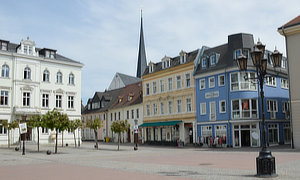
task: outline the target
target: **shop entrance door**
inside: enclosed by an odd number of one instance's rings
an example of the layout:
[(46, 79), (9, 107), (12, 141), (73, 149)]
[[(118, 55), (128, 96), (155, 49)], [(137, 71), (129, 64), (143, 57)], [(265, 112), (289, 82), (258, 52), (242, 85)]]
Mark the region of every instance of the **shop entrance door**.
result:
[(241, 146), (244, 147), (249, 147), (250, 145), (250, 130), (241, 130)]

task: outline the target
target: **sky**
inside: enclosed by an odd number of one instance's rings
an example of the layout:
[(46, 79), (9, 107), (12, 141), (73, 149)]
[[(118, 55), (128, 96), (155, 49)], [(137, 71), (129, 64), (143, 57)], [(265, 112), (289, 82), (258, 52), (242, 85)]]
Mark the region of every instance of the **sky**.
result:
[(108, 88), (116, 72), (136, 76), (141, 10), (143, 10), (143, 24), (147, 61), (158, 62), (166, 55), (172, 57), (178, 56), (181, 50), (189, 52), (205, 46), (212, 47), (227, 43), (228, 35), (243, 32), (253, 34), (255, 43), (259, 39), (266, 45), (266, 49), (274, 51), (275, 45), (279, 51), (285, 54), (285, 39), (277, 32), (277, 28), (286, 23), (300, 14), (298, 0), (187, 0), (56, 0), (0, 0), (0, 39), (8, 40), (13, 43), (19, 43), (28, 36), (35, 42), (37, 47), (44, 48), (56, 49), (59, 54), (80, 62), (84, 64), (82, 71), (82, 99), (84, 104), (92, 97), (96, 91), (103, 91)]

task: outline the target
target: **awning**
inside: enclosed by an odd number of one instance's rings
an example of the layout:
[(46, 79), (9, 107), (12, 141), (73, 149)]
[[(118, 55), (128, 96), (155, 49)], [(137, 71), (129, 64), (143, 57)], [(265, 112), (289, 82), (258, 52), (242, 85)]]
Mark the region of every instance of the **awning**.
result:
[(174, 126), (183, 121), (165, 121), (161, 122), (154, 122), (144, 123), (138, 126), (141, 127), (150, 127), (165, 126)]

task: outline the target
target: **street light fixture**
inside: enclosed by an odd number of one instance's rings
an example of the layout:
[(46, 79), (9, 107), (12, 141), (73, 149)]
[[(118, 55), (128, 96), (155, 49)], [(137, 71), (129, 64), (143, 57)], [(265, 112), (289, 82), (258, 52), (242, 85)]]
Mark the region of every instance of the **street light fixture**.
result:
[[(262, 148), (259, 153), (259, 156), (256, 158), (257, 176), (265, 177), (276, 176), (275, 157), (272, 156), (271, 151), (267, 149), (266, 134), (265, 124), (264, 107), (264, 95), (263, 86), (267, 68), (267, 59), (264, 58), (265, 45), (263, 45), (259, 40), (258, 43), (254, 46), (253, 51), (249, 54), (251, 54), (252, 62), (256, 69), (257, 79), (259, 81), (260, 91), (261, 102), (262, 122), (262, 132), (261, 136), (262, 142)], [(271, 56), (274, 68), (282, 66), (281, 65), (282, 54), (279, 51), (275, 49)], [(237, 59), (239, 68), (242, 72), (247, 70), (247, 57), (246, 57), (242, 54)]]

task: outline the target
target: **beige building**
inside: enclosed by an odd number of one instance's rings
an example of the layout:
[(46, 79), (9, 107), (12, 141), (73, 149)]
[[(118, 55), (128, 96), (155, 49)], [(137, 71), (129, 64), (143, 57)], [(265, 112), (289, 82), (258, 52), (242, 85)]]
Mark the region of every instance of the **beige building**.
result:
[(288, 61), (289, 77), (290, 96), (291, 106), (291, 119), (293, 139), (292, 142), (292, 146), (296, 148), (300, 148), (300, 93), (299, 88), (300, 90), (299, 71), (300, 63), (299, 59), (300, 55), (300, 16), (298, 16), (284, 25), (279, 28), (278, 27), (278, 31), (281, 35), (285, 36), (286, 42), (286, 48)]
[(194, 66), (194, 61), (198, 54), (198, 50), (196, 50), (188, 53), (181, 51), (178, 56), (173, 58), (165, 56), (159, 63), (154, 63), (150, 62), (142, 77), (143, 81), (143, 95), (144, 123), (140, 127), (143, 131), (143, 135), (145, 143), (164, 144), (175, 144), (175, 142), (179, 140), (186, 144), (191, 143), (195, 143), (196, 131), (196, 122), (195, 95), (193, 74)]

